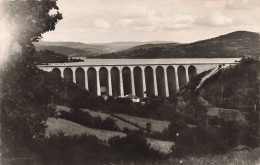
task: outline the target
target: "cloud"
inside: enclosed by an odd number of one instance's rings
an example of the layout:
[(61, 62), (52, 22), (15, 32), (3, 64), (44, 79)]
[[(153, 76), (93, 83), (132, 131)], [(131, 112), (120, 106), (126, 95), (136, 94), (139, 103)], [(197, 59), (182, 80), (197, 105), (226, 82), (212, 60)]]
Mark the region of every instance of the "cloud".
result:
[(110, 24), (106, 21), (101, 19), (98, 19), (94, 20), (94, 26), (98, 28), (104, 28), (105, 29), (110, 28)]
[(191, 26), (194, 20), (194, 18), (188, 15), (182, 15), (178, 14), (170, 15), (166, 15), (159, 12), (154, 9), (147, 9), (145, 13), (136, 17), (128, 18), (123, 18), (119, 19), (116, 23), (116, 25), (120, 27), (127, 28), (131, 27), (136, 30), (143, 31), (156, 31), (165, 30), (169, 31), (170, 30), (174, 30), (186, 28)]
[(54, 41), (70, 40), (86, 42), (100, 42), (109, 41), (132, 40), (175, 40), (181, 42), (189, 42), (222, 34), (237, 30), (250, 30), (259, 31), (260, 19), (260, 0), (172, 0), (88, 0), (59, 0), (58, 4), (64, 17), (57, 25), (55, 31), (44, 34), (44, 39)]
[(216, 11), (214, 12), (209, 14), (209, 16), (202, 17), (198, 17), (195, 21), (195, 24), (203, 26), (229, 26), (233, 24), (233, 22), (234, 22), (232, 17), (229, 17), (225, 15), (221, 12), (220, 11)]
[(258, 0), (228, 0), (225, 5), (225, 9), (232, 10), (251, 10), (255, 8), (260, 7), (259, 4), (260, 6), (260, 1)]

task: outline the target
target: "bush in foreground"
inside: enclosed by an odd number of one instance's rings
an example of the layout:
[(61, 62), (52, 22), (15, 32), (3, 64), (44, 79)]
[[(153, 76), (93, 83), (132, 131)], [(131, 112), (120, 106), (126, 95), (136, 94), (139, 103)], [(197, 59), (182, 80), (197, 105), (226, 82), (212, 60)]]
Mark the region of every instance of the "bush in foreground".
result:
[(122, 158), (126, 160), (136, 160), (155, 159), (159, 159), (163, 157), (163, 155), (157, 151), (151, 148), (145, 137), (137, 134), (128, 134), (127, 136), (122, 138), (118, 137), (111, 137), (113, 138), (109, 139), (109, 143), (113, 151), (114, 151), (121, 154)]
[(114, 154), (111, 153), (109, 147), (104, 145), (101, 141), (94, 136), (88, 136), (84, 135), (76, 136), (66, 136), (65, 137), (63, 133), (53, 134), (48, 138), (41, 140), (36, 140), (32, 146), (32, 149), (37, 156), (38, 156), (38, 160), (39, 164), (52, 164), (59, 165), (63, 164), (67, 165), (69, 164), (73, 165), (78, 164), (102, 164), (110, 161), (114, 159), (113, 156)]

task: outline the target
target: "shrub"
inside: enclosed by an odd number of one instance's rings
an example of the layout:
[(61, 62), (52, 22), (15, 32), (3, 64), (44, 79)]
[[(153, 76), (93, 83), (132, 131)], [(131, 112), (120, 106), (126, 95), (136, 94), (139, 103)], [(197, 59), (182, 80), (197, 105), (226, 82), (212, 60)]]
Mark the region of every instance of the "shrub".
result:
[(220, 126), (221, 125), (219, 129), (217, 131), (217, 135), (218, 141), (220, 141), (227, 149), (231, 149), (239, 145), (247, 145), (251, 147), (255, 147), (257, 146), (257, 142), (253, 137), (251, 133), (253, 132), (250, 127), (245, 125), (241, 125), (240, 123), (233, 121), (224, 122), (222, 119)]
[(176, 145), (172, 148), (174, 156), (194, 155), (208, 154), (212, 153), (216, 153), (222, 151), (224, 151), (224, 148), (219, 144), (217, 140), (212, 137), (204, 130), (200, 127), (192, 128), (187, 127), (182, 130), (183, 131), (178, 132), (178, 137), (177, 135), (175, 139)]
[(151, 126), (152, 128), (151, 122), (147, 122), (146, 126), (146, 130), (147, 134), (150, 134), (151, 132)]
[(177, 143), (173, 146), (172, 151), (173, 149), (173, 155), (177, 156), (192, 155), (197, 155), (209, 153), (214, 153), (223, 150), (222, 145), (220, 145), (213, 135), (209, 133), (203, 128), (199, 125), (198, 125), (196, 120), (193, 118), (184, 114), (179, 113), (175, 113), (171, 123), (168, 127), (168, 129), (164, 131), (164, 136), (162, 137), (167, 139), (166, 140), (174, 141)]
[(106, 146), (99, 140), (94, 136), (88, 136), (84, 135), (76, 136), (65, 136), (62, 132), (57, 134), (51, 134), (49, 138), (34, 141), (31, 147), (34, 152), (38, 157), (38, 164), (67, 164), (102, 164), (113, 160), (113, 155), (110, 151), (109, 147)]
[(129, 128), (125, 127), (123, 128), (123, 132), (127, 134), (131, 132)]
[(110, 117), (108, 117), (103, 121), (101, 123), (101, 129), (112, 130), (119, 130), (119, 129), (116, 125), (116, 123), (114, 119)]
[(150, 148), (150, 146), (147, 141), (145, 137), (138, 134), (128, 134), (127, 136), (122, 138), (118, 137), (113, 137), (109, 139), (109, 143), (113, 151), (114, 151), (121, 154), (124, 159), (130, 160), (134, 159), (134, 160), (138, 159), (139, 160), (150, 158), (153, 159), (157, 159), (162, 158), (162, 156), (159, 152), (155, 150)]

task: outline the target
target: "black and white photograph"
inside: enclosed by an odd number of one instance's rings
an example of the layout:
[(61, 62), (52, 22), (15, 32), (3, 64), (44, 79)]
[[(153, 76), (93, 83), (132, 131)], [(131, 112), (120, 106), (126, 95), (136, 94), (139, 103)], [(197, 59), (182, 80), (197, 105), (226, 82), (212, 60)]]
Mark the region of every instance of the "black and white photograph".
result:
[(0, 165), (260, 165), (260, 0), (0, 0)]

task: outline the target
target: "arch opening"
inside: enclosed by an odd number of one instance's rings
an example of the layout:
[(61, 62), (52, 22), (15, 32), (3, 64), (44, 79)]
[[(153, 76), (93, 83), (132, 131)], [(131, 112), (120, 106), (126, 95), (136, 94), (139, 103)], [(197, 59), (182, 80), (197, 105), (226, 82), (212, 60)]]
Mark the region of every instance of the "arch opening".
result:
[(157, 84), (158, 92), (158, 96), (165, 97), (166, 97), (165, 82), (164, 71), (163, 67), (159, 66), (156, 68), (156, 74)]
[(120, 96), (120, 80), (119, 69), (117, 67), (113, 67), (112, 69), (111, 67), (111, 74), (112, 90), (112, 95), (115, 97)]
[(77, 68), (76, 71), (76, 84), (77, 84), (82, 87), (85, 87), (85, 72), (83, 68)]
[(191, 65), (190, 67), (189, 65), (188, 72), (189, 76), (189, 80), (190, 80), (197, 75), (197, 70), (195, 66)]
[(169, 96), (172, 96), (176, 94), (176, 78), (175, 71), (174, 67), (170, 66), (168, 67), (167, 68), (167, 76), (168, 82)]
[(97, 79), (96, 69), (92, 67), (90, 68), (89, 68), (87, 72), (88, 76), (88, 81), (89, 91), (94, 94), (97, 95), (97, 83), (96, 79)]
[(124, 67), (122, 70), (123, 81), (124, 93), (126, 95), (130, 94), (132, 93), (131, 78), (131, 71), (129, 67)]
[(105, 67), (101, 67), (99, 71), (100, 83), (100, 89), (102, 97), (103, 95), (107, 95), (107, 96), (109, 95), (108, 80), (108, 71)]
[(155, 94), (154, 83), (153, 68), (149, 66), (148, 65), (145, 69), (145, 73), (146, 87), (146, 93), (148, 97), (154, 96)]
[(179, 87), (181, 88), (186, 85), (187, 85), (186, 72), (186, 71), (184, 66), (179, 66), (177, 70), (178, 74), (179, 83)]
[(71, 68), (65, 68), (64, 73), (64, 79), (67, 81), (73, 82), (73, 73)]
[(61, 77), (61, 73), (60, 69), (56, 68), (53, 68), (52, 70), (52, 74), (53, 73)]
[(134, 70), (134, 78), (135, 88), (136, 96), (141, 97), (143, 97), (143, 89), (142, 80), (143, 76), (142, 75), (142, 71), (140, 67), (135, 67)]

